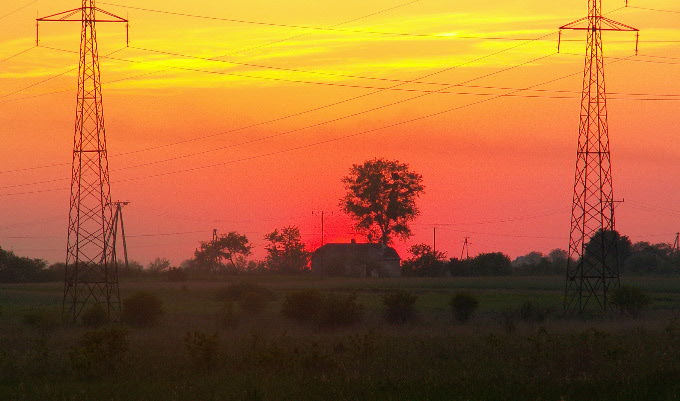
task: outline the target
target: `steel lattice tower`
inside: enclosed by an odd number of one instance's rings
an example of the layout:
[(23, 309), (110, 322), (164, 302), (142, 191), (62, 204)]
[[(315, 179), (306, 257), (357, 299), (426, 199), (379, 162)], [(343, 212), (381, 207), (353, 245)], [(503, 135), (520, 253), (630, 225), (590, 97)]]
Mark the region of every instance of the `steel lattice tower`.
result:
[[(95, 7), (95, 0), (83, 0), (80, 8), (40, 18), (36, 21), (74, 21), (81, 22), (80, 54), (75, 129), (72, 160), (72, 172), (65, 281), (63, 299), (63, 317), (74, 322), (87, 304), (100, 304), (104, 306), (111, 320), (118, 320), (120, 313), (120, 300), (114, 244), (113, 206), (111, 202), (108, 161), (104, 120), (96, 28), (96, 22), (128, 22), (124, 19)], [(98, 20), (98, 13), (107, 16)]]
[(590, 305), (606, 312), (608, 291), (619, 286), (619, 270), (617, 246), (617, 235), (615, 231), (614, 204), (607, 113), (602, 36), (602, 31), (636, 31), (638, 30), (601, 16), (601, 0), (589, 0), (588, 16), (559, 28), (588, 31), (583, 82), (577, 154), (571, 221), (569, 249), (564, 306), (566, 312), (582, 312)]

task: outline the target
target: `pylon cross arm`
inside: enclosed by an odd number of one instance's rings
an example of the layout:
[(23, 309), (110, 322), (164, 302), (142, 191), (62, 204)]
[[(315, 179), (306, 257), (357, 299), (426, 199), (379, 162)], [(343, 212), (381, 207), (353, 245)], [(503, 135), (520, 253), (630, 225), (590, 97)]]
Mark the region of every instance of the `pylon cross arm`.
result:
[[(601, 25), (597, 30), (614, 31), (629, 31), (638, 32), (639, 29), (626, 25), (602, 16), (595, 16), (594, 18), (600, 21)], [(580, 19), (564, 25), (559, 28), (561, 30), (589, 30), (594, 28), (591, 25), (590, 17), (585, 17)]]
[(107, 16), (111, 19), (96, 19), (91, 21), (96, 22), (129, 22), (128, 20), (111, 13), (102, 9), (95, 7), (82, 7), (80, 8), (74, 9), (62, 12), (37, 19), (36, 21), (41, 22), (45, 21), (58, 22), (81, 22), (83, 17), (73, 17), (78, 14), (80, 14), (84, 10), (94, 10)]

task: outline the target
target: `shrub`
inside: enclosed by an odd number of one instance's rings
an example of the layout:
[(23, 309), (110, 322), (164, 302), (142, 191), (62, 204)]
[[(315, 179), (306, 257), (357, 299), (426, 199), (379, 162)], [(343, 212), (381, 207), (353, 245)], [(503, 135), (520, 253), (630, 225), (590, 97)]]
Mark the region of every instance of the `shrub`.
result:
[(32, 326), (46, 332), (50, 331), (54, 329), (59, 325), (59, 321), (55, 314), (49, 312), (45, 310), (37, 309), (31, 309), (31, 310), (23, 314), (23, 323), (27, 325)]
[(121, 318), (123, 322), (133, 326), (144, 327), (155, 325), (158, 321), (163, 313), (162, 302), (160, 298), (152, 294), (145, 291), (140, 291), (123, 301), (123, 306)]
[(233, 302), (229, 301), (224, 304), (219, 313), (217, 318), (219, 328), (233, 328), (237, 327), (239, 320), (237, 315), (234, 310)]
[(383, 302), (386, 308), (386, 317), (389, 322), (395, 324), (400, 324), (414, 320), (416, 316), (414, 306), (417, 296), (402, 290), (388, 293), (383, 298)]
[(181, 268), (173, 268), (171, 267), (166, 273), (166, 277), (168, 281), (173, 282), (184, 282), (188, 280), (188, 274), (186, 270)]
[(471, 294), (467, 292), (459, 292), (453, 295), (449, 303), (453, 313), (454, 317), (458, 322), (463, 323), (467, 322), (477, 308), (479, 304), (478, 299)]
[(228, 286), (218, 290), (216, 296), (217, 301), (239, 301), (242, 296), (247, 293), (255, 293), (260, 294), (267, 298), (272, 298), (272, 292), (267, 288), (253, 283), (241, 282), (239, 283), (233, 283)]
[(96, 327), (100, 326), (109, 321), (109, 317), (107, 311), (101, 303), (97, 303), (92, 305), (81, 313), (81, 320), (82, 324), (88, 327)]
[(210, 335), (197, 331), (192, 332), (188, 332), (184, 339), (185, 346), (187, 350), (190, 361), (194, 368), (199, 370), (206, 371), (210, 370), (215, 367), (219, 358), (219, 343), (217, 333)]
[(314, 321), (319, 313), (323, 299), (321, 292), (315, 289), (307, 289), (287, 294), (282, 304), (282, 314), (286, 317), (290, 319), (302, 322), (310, 322)]
[(546, 308), (542, 308), (537, 304), (531, 301), (525, 301), (520, 307), (518, 311), (518, 316), (520, 320), (527, 322), (543, 322), (549, 317), (550, 313), (550, 309)]
[(334, 294), (329, 294), (324, 297), (319, 311), (315, 319), (315, 323), (322, 328), (333, 328), (350, 326), (361, 321), (363, 314), (363, 306), (357, 303), (355, 293), (346, 297), (341, 297)]
[(610, 292), (610, 303), (615, 308), (623, 315), (630, 316), (638, 316), (643, 309), (651, 303), (651, 299), (649, 295), (640, 288), (631, 286), (621, 286), (621, 287), (614, 289)]
[(109, 329), (90, 331), (83, 334), (80, 339), (78, 345), (72, 347), (69, 351), (69, 357), (73, 370), (86, 377), (97, 377), (112, 373), (121, 366), (125, 355), (128, 350), (128, 331), (123, 327), (113, 327)]
[(254, 292), (250, 291), (241, 294), (239, 298), (239, 305), (241, 310), (250, 314), (259, 314), (263, 312), (267, 308), (268, 300), (269, 300), (267, 296), (261, 292)]

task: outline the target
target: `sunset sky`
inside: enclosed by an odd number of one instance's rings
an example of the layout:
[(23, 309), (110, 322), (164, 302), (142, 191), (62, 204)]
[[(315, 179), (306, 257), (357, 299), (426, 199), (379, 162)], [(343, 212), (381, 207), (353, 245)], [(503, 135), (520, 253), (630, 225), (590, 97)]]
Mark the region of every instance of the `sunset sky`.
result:
[[(352, 165), (377, 157), (401, 160), (423, 175), (426, 191), (419, 201), (422, 213), (413, 225), (414, 237), (396, 246), (403, 258), (409, 244), (432, 243), (435, 226), (437, 249), (459, 258), (464, 236), (470, 236), (470, 253), (501, 251), (514, 258), (534, 250), (545, 252), (567, 246), (577, 142), (585, 33), (565, 30), (561, 50), (557, 54), (557, 27), (586, 16), (587, 1), (499, 0), (468, 2), (433, 0), (316, 1), (298, 0), (231, 2), (212, 0), (98, 0), (97, 6), (129, 20), (130, 47), (126, 47), (125, 24), (98, 24), (98, 31), (112, 198), (131, 202), (123, 213), (130, 258), (145, 264), (159, 255), (177, 264), (192, 257), (199, 242), (211, 239), (212, 231), (245, 233), (255, 246), (255, 259), (263, 258), (264, 234), (288, 225), (297, 225), (312, 250), (320, 244), (320, 211), (326, 212), (326, 242), (362, 241), (338, 206), (343, 190), (341, 179)], [(0, 2), (0, 245), (21, 255), (62, 263), (65, 259), (80, 24), (76, 23), (41, 23), (39, 48), (35, 44), (35, 18), (79, 7), (80, 0), (11, 0)], [(617, 229), (635, 241), (672, 242), (680, 228), (680, 140), (680, 4), (670, 0), (622, 0), (603, 0), (605, 16), (640, 29), (639, 55), (635, 55), (635, 34), (628, 32), (605, 33), (606, 76), (615, 198), (626, 200), (616, 208)]]

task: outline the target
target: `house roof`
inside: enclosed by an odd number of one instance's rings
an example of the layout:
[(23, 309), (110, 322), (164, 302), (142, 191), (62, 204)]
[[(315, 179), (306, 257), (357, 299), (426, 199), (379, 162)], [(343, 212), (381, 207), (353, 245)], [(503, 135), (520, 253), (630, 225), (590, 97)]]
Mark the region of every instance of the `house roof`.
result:
[(370, 243), (330, 243), (324, 245), (316, 250), (313, 254), (326, 253), (360, 253), (369, 252), (382, 253), (382, 257), (385, 259), (395, 259), (400, 260), (400, 257), (394, 248), (382, 244)]

